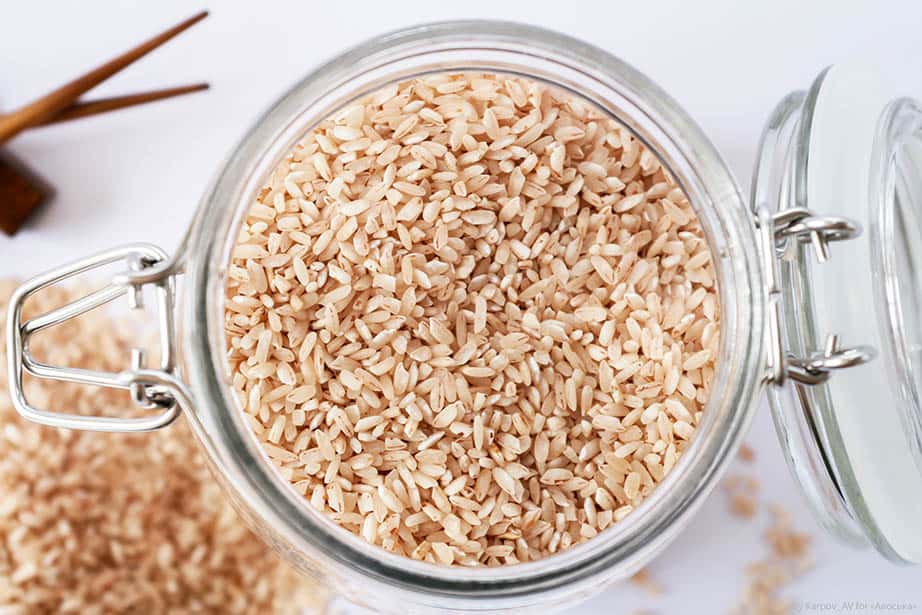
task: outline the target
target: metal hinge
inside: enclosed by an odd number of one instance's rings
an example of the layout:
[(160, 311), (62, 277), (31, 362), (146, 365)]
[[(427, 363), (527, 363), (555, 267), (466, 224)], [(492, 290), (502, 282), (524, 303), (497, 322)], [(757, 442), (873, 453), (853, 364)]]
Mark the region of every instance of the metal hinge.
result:
[[(145, 244), (133, 244), (106, 251), (61, 267), (27, 281), (15, 291), (10, 301), (7, 331), (9, 387), (14, 406), (23, 417), (42, 424), (65, 428), (117, 432), (138, 432), (159, 429), (176, 419), (182, 409), (189, 409), (191, 397), (186, 387), (177, 376), (174, 358), (175, 332), (173, 315), (175, 271), (166, 254), (157, 247)], [(149, 285), (156, 289), (159, 318), (161, 362), (158, 370), (146, 368), (142, 349), (132, 349), (130, 367), (120, 373), (47, 365), (32, 357), (29, 346), (31, 336), (44, 329), (79, 316), (127, 293), (130, 307), (138, 309), (142, 308), (142, 288)], [(137, 406), (147, 409), (157, 409), (155, 413), (133, 418), (71, 414), (33, 407), (26, 398), (22, 383), (24, 372), (39, 378), (128, 390)], [(44, 288), (86, 272), (115, 263), (125, 263), (126, 270), (114, 276), (107, 286), (42, 315), (23, 321), (23, 305), (30, 296)]]
[(862, 229), (855, 221), (841, 217), (818, 216), (804, 208), (792, 208), (772, 215), (764, 205), (757, 209), (757, 220), (760, 247), (766, 279), (765, 291), (768, 304), (768, 381), (781, 386), (787, 378), (806, 385), (815, 385), (825, 383), (834, 371), (868, 362), (877, 354), (870, 346), (839, 348), (838, 334), (829, 335), (822, 351), (813, 353), (806, 357), (797, 357), (786, 354), (782, 343), (781, 324), (782, 296), (778, 285), (779, 269), (779, 255), (789, 240), (812, 244), (818, 263), (825, 263), (829, 258), (828, 243), (852, 239), (860, 235)]

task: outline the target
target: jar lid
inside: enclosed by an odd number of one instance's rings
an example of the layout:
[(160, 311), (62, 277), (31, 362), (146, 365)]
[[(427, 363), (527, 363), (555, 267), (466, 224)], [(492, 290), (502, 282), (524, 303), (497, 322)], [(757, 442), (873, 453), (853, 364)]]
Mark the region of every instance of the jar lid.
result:
[(823, 526), (847, 542), (870, 543), (889, 559), (905, 563), (922, 563), (922, 407), (922, 148), (922, 105), (904, 98), (871, 67), (834, 65), (818, 77), (809, 91), (790, 95), (777, 106), (763, 133), (753, 187), (753, 205), (764, 246), (770, 307), (769, 340), (769, 402), (788, 463)]

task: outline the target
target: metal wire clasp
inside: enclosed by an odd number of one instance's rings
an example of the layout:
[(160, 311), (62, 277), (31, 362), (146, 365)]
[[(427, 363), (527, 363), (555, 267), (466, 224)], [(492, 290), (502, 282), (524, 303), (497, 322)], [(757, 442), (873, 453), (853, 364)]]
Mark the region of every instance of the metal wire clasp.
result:
[[(132, 244), (103, 252), (55, 269), (32, 279), (17, 288), (10, 301), (7, 323), (8, 367), (10, 391), (14, 407), (23, 417), (38, 423), (62, 428), (115, 432), (139, 432), (156, 430), (167, 425), (177, 418), (181, 409), (189, 409), (191, 398), (185, 385), (176, 377), (174, 352), (175, 328), (173, 314), (174, 292), (174, 272), (165, 252), (158, 247), (147, 244)], [(144, 366), (144, 352), (133, 348), (130, 368), (118, 373), (48, 365), (35, 360), (29, 349), (30, 337), (39, 331), (76, 317), (128, 293), (130, 308), (143, 308), (142, 289), (145, 285), (154, 285), (157, 295), (161, 356), (159, 369), (149, 369)], [(105, 417), (63, 413), (33, 407), (26, 400), (22, 382), (24, 371), (38, 378), (129, 390), (135, 403), (145, 409), (160, 409), (157, 413), (136, 418)], [(30, 296), (46, 287), (94, 269), (121, 261), (125, 263), (126, 271), (115, 276), (107, 286), (40, 316), (22, 322), (22, 307)]]
[(855, 222), (849, 219), (841, 217), (817, 216), (804, 208), (792, 208), (777, 213), (772, 218), (775, 241), (781, 241), (787, 238), (792, 238), (801, 243), (812, 243), (819, 264), (827, 261), (829, 257), (828, 246), (829, 242), (848, 240), (859, 236), (861, 232), (860, 226)]
[(861, 232), (860, 226), (854, 221), (840, 217), (817, 216), (805, 208), (795, 208), (784, 210), (772, 215), (765, 206), (759, 206), (756, 213), (760, 247), (766, 279), (765, 293), (768, 303), (768, 380), (778, 385), (783, 384), (788, 377), (801, 384), (814, 385), (825, 383), (833, 371), (865, 363), (873, 359), (876, 353), (873, 348), (866, 346), (840, 349), (838, 335), (829, 335), (824, 350), (805, 357), (786, 356), (781, 337), (782, 299), (778, 281), (779, 273), (778, 252), (788, 240), (812, 244), (818, 263), (825, 263), (829, 257), (828, 246), (830, 242), (847, 240), (859, 236)]

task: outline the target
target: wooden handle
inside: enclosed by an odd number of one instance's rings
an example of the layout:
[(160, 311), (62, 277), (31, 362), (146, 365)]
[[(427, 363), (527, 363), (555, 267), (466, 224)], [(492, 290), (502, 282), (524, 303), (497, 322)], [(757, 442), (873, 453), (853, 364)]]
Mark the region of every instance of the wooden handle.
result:
[(81, 118), (173, 97), (209, 89), (209, 84), (201, 83), (191, 85), (157, 90), (148, 92), (106, 98), (90, 101), (73, 103), (52, 117), (28, 128), (33, 128)]
[(156, 36), (136, 47), (10, 114), (0, 116), (0, 143), (8, 140), (29, 126), (46, 121), (73, 103), (85, 92), (203, 19), (208, 15), (208, 11), (203, 11)]
[(30, 170), (22, 163), (7, 152), (0, 151), (0, 232), (11, 236), (15, 234), (31, 215), (37, 209), (52, 196), (53, 191), (47, 183)]

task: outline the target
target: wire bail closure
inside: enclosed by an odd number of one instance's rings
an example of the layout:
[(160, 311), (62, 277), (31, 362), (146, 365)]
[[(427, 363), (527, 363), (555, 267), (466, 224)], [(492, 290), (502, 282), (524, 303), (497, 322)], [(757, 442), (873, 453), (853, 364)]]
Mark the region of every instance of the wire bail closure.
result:
[[(27, 281), (16, 290), (11, 298), (7, 320), (8, 370), (11, 396), (15, 409), (26, 419), (53, 427), (112, 432), (145, 432), (165, 427), (178, 417), (180, 410), (191, 408), (191, 396), (186, 387), (176, 376), (175, 356), (174, 289), (174, 266), (162, 249), (149, 244), (131, 244), (103, 252), (52, 270)], [(156, 288), (161, 356), (159, 369), (146, 368), (144, 350), (132, 348), (130, 367), (122, 372), (109, 372), (47, 365), (36, 360), (29, 350), (30, 337), (41, 330), (77, 317), (126, 294), (132, 309), (143, 309), (142, 291), (147, 284)], [(129, 390), (134, 403), (143, 409), (161, 409), (158, 413), (136, 418), (124, 418), (80, 415), (35, 408), (26, 399), (22, 381), (24, 371), (37, 378), (70, 382), (95, 386)], [(126, 271), (114, 276), (107, 286), (49, 312), (22, 322), (22, 309), (28, 298), (42, 289), (91, 270), (121, 261), (125, 263)]]
[(861, 228), (857, 222), (844, 217), (818, 216), (805, 208), (791, 208), (772, 215), (763, 204), (757, 207), (757, 223), (766, 281), (765, 291), (769, 306), (768, 349), (768, 380), (779, 387), (788, 378), (805, 385), (817, 385), (825, 383), (834, 371), (866, 363), (876, 357), (876, 350), (869, 346), (859, 346), (848, 348), (840, 348), (838, 334), (830, 334), (822, 352), (813, 353), (806, 357), (795, 357), (785, 353), (781, 339), (781, 291), (778, 284), (778, 252), (783, 250), (788, 240), (812, 244), (818, 263), (822, 264), (829, 259), (828, 244), (835, 241), (846, 241), (860, 236)]

